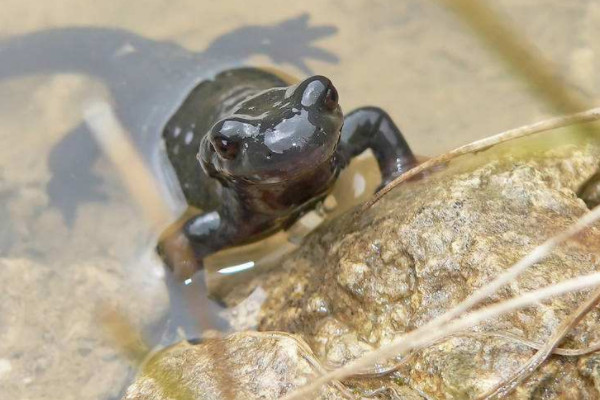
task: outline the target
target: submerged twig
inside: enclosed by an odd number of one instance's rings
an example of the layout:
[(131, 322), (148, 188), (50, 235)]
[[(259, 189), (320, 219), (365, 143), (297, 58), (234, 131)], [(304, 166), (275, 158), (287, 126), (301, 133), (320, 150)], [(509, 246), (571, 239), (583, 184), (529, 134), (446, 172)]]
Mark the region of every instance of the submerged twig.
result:
[(126, 133), (114, 113), (110, 105), (105, 102), (97, 101), (84, 109), (84, 118), (92, 133), (94, 138), (119, 172), (120, 176), (129, 192), (140, 206), (151, 224), (152, 228), (158, 232), (166, 224), (175, 219), (163, 200), (164, 196), (159, 191), (157, 182), (144, 163), (139, 153), (128, 139)]
[[(146, 216), (152, 230), (155, 235), (160, 236), (158, 240), (162, 255), (172, 269), (176, 279), (182, 282), (192, 276), (198, 269), (198, 262), (187, 238), (181, 231), (187, 212), (198, 211), (191, 207), (174, 223), (170, 223), (176, 219), (167, 206), (163, 195), (160, 191), (158, 182), (146, 166), (139, 153), (133, 146), (129, 139), (125, 130), (119, 122), (110, 105), (105, 102), (98, 101), (88, 106), (84, 111), (84, 119), (103, 151), (119, 171), (121, 179), (132, 196)], [(170, 224), (167, 229), (163, 229)]]
[(528, 293), (469, 314), (455, 322), (449, 322), (486, 298), (528, 268), (543, 259), (558, 245), (600, 219), (600, 207), (596, 207), (579, 219), (567, 229), (555, 236), (547, 240), (528, 254), (508, 270), (493, 281), (478, 290), (457, 306), (444, 314), (432, 320), (423, 326), (396, 339), (389, 345), (370, 352), (338, 369), (322, 376), (312, 383), (283, 398), (289, 400), (301, 398), (319, 386), (333, 379), (343, 379), (358, 372), (379, 361), (403, 354), (408, 351), (419, 347), (436, 339), (470, 327), (482, 321), (535, 303), (546, 298), (600, 284), (600, 273), (593, 274), (573, 279), (542, 289)]
[(412, 178), (423, 172), (444, 164), (451, 160), (460, 156), (484, 150), (490, 147), (513, 139), (525, 137), (534, 134), (578, 124), (587, 123), (600, 120), (600, 107), (581, 112), (565, 116), (557, 117), (531, 124), (512, 129), (465, 145), (428, 160), (421, 164), (409, 170), (395, 179), (374, 195), (372, 199), (367, 202), (362, 206), (361, 211), (362, 212), (371, 207), (390, 191), (403, 182)]
[(509, 378), (501, 382), (488, 391), (483, 395), (478, 398), (483, 399), (493, 399), (508, 394), (529, 376), (544, 362), (568, 333), (572, 329), (600, 302), (600, 288), (594, 291), (592, 295), (571, 314), (558, 328), (555, 333), (541, 349), (523, 365)]
[[(165, 202), (158, 183), (146, 166), (139, 153), (129, 140), (126, 132), (109, 104), (102, 101), (97, 101), (84, 109), (84, 119), (91, 131), (94, 138), (119, 172), (124, 184), (147, 218), (153, 233), (158, 234), (165, 225), (174, 219)], [(121, 319), (114, 317), (104, 320), (106, 327), (123, 350), (131, 359), (138, 363), (149, 353), (150, 346), (144, 342), (138, 332)], [(155, 380), (165, 394), (173, 398), (184, 399), (194, 399), (193, 394), (189, 389), (181, 385), (178, 378), (169, 373), (164, 368), (156, 367), (151, 364), (145, 369), (145, 374)], [(183, 244), (178, 251), (185, 255), (194, 253)], [(175, 251), (167, 247), (166, 252)]]

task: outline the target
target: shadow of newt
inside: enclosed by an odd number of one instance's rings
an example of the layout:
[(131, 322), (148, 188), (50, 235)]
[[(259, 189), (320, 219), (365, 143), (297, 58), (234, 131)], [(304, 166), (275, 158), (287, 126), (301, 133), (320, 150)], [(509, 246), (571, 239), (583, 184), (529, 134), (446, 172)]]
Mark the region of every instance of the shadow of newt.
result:
[[(306, 58), (337, 64), (339, 57), (328, 51), (314, 46), (312, 42), (337, 33), (335, 26), (310, 26), (308, 13), (270, 26), (243, 26), (214, 39), (204, 51), (193, 52), (173, 42), (148, 39), (126, 30), (109, 28), (75, 27), (51, 29), (0, 40), (0, 80), (33, 75), (73, 73), (89, 76), (103, 83), (110, 92), (119, 120), (131, 134), (133, 142), (148, 162), (158, 146), (164, 124), (189, 91), (201, 80), (227, 67), (240, 64), (253, 55), (267, 55), (274, 63), (293, 65), (308, 75), (312, 72), (306, 64)], [(79, 206), (86, 202), (105, 200), (106, 196), (102, 191), (102, 178), (94, 174), (92, 168), (100, 156), (100, 151), (86, 125), (82, 122), (60, 140), (51, 150), (47, 161), (51, 176), (46, 188), (51, 207), (58, 207), (67, 225), (72, 226)]]

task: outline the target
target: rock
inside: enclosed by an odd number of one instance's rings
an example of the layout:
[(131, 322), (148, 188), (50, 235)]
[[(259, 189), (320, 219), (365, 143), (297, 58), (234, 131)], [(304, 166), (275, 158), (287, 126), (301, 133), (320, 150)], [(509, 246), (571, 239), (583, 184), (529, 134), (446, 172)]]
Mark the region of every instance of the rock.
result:
[[(263, 278), (266, 300), (261, 310), (259, 330), (292, 332), (304, 338), (325, 366), (339, 366), (418, 327), (452, 307), (512, 265), (545, 239), (558, 233), (589, 210), (576, 194), (581, 185), (598, 170), (599, 148), (590, 144), (523, 151), (505, 151), (511, 146), (519, 150), (518, 142), (452, 161), (445, 169), (401, 185), (365, 211), (358, 209), (320, 228), (276, 271)], [(536, 352), (517, 339), (490, 335), (506, 333), (533, 342), (543, 343), (589, 293), (581, 292), (562, 296), (491, 320), (467, 332), (430, 345), (416, 353), (395, 373), (372, 379), (375, 386), (388, 389), (400, 382), (430, 398), (475, 398), (509, 375)], [(499, 301), (573, 277), (600, 271), (600, 223), (557, 248), (549, 257), (491, 296), (488, 302)], [(510, 396), (516, 398), (556, 396), (564, 398), (599, 398), (597, 355), (592, 355), (594, 361), (584, 362), (584, 358), (553, 356)], [(569, 334), (560, 346), (571, 348), (583, 348), (600, 341), (600, 310), (596, 307)]]
[[(128, 388), (124, 400), (200, 399), (204, 400), (257, 399), (277, 399), (298, 387), (308, 383), (316, 373), (311, 363), (314, 357), (304, 342), (296, 336), (280, 333), (265, 333), (243, 332), (230, 335), (224, 338), (209, 339), (195, 345), (183, 342), (161, 351), (148, 360), (137, 380)], [(343, 394), (344, 388), (338, 383), (332, 383), (314, 394), (314, 399), (330, 400), (348, 398)]]

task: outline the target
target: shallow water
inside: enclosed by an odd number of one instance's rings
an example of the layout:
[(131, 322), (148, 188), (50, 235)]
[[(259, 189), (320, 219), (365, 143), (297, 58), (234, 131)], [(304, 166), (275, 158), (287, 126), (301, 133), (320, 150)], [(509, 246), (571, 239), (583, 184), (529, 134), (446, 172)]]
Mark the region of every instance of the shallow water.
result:
[[(166, 293), (162, 265), (152, 254), (155, 239), (112, 164), (103, 156), (81, 117), (86, 103), (99, 99), (109, 102), (149, 165), (155, 165), (161, 128), (186, 94), (199, 80), (223, 68), (240, 65), (271, 66), (301, 78), (315, 72), (331, 77), (339, 91), (344, 111), (366, 104), (380, 105), (396, 120), (417, 154), (434, 155), (467, 142), (542, 118), (547, 111), (453, 16), (432, 2), (408, 1), (294, 2), (281, 9), (278, 2), (267, 0), (248, 7), (244, 1), (213, 3), (184, 0), (174, 5), (157, 0), (124, 3), (112, 0), (90, 7), (73, 0), (56, 0), (39, 3), (5, 0), (0, 18), (0, 225), (0, 254), (4, 262), (23, 263), (21, 269), (4, 268), (0, 285), (4, 306), (0, 306), (0, 366), (0, 388), (17, 397), (40, 398), (49, 393), (67, 398), (84, 387), (91, 398), (109, 398), (119, 393), (102, 388), (125, 384), (133, 369), (124, 361), (120, 350), (92, 328), (98, 325), (93, 311), (98, 304), (117, 305), (152, 344), (174, 340), (183, 325), (187, 336), (194, 336), (209, 328), (225, 329), (218, 305), (207, 300), (197, 287), (203, 280)], [(495, 3), (593, 103), (599, 98), (600, 78), (598, 72), (600, 5), (592, 1), (565, 2), (558, 0), (502, 0)], [(112, 357), (110, 367), (104, 366), (107, 381), (84, 384), (97, 374), (98, 361)], [(359, 189), (363, 182), (350, 175), (341, 179), (340, 190)], [(37, 365), (17, 355), (29, 352), (33, 359), (43, 353), (47, 360)], [(174, 197), (165, 196), (175, 214), (184, 206)], [(82, 348), (93, 348), (91, 355), (77, 355)], [(76, 313), (78, 318), (68, 324), (60, 323)], [(18, 311), (28, 316), (27, 322), (16, 317)], [(373, 176), (363, 183), (374, 188)], [(11, 309), (11, 303), (26, 306)], [(55, 314), (49, 317), (45, 305)]]

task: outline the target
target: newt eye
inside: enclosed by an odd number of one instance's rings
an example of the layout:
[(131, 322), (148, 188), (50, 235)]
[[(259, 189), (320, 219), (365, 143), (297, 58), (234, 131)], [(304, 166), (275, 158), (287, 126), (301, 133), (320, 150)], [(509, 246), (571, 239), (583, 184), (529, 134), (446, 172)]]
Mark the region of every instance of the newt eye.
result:
[(239, 143), (222, 136), (220, 137), (215, 137), (213, 143), (214, 147), (216, 151), (221, 157), (225, 159), (230, 160), (234, 159), (237, 155), (239, 151)]
[(333, 85), (329, 84), (326, 91), (324, 98), (324, 103), (325, 107), (332, 111), (335, 110), (338, 104), (338, 95), (337, 91)]

